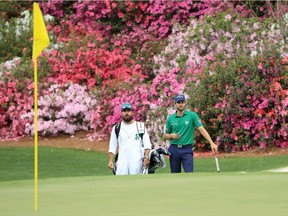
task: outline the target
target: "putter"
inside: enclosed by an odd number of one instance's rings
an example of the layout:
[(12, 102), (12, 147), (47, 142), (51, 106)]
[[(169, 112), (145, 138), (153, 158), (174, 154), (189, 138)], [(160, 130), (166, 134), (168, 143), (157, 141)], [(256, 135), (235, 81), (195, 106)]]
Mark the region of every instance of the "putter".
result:
[(216, 164), (216, 168), (218, 173), (220, 172), (219, 162), (215, 152), (214, 151), (214, 156)]

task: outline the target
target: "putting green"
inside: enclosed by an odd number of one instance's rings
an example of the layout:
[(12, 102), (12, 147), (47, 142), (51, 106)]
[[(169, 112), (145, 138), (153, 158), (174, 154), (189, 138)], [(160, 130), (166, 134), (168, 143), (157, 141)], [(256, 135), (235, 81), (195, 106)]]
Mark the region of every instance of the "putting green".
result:
[(288, 173), (260, 173), (238, 174), (234, 173), (206, 174), (186, 174), (168, 174), (125, 176), (85, 177), (53, 179), (39, 180), (38, 199), (38, 211), (34, 212), (34, 190), (33, 181), (0, 182), (0, 211), (2, 216), (31, 216), (35, 215), (44, 216), (110, 216), (114, 215), (121, 216), (145, 216), (149, 215), (160, 216), (185, 216), (189, 215), (204, 216), (224, 216), (229, 215), (238, 216), (251, 215), (256, 216), (287, 215), (288, 211), (287, 205), (288, 177)]

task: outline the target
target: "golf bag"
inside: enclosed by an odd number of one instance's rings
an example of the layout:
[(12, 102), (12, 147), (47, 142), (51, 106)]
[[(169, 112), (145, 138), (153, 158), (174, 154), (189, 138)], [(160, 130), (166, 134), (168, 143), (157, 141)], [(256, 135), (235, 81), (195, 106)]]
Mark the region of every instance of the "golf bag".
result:
[[(151, 150), (149, 156), (150, 163), (148, 168), (143, 165), (141, 169), (141, 174), (154, 174), (156, 169), (160, 168), (161, 166), (162, 168), (166, 167), (166, 165), (164, 155), (170, 155), (170, 153), (164, 148), (160, 147), (160, 148)], [(116, 175), (117, 166), (118, 154), (118, 152), (115, 156), (114, 162), (114, 166), (112, 170), (113, 174)]]
[(141, 170), (141, 174), (154, 174), (156, 169), (161, 168), (162, 166), (162, 168), (166, 167), (166, 165), (164, 155), (170, 155), (170, 153), (164, 148), (161, 147), (157, 149), (152, 149), (150, 152), (149, 157), (150, 163), (148, 168), (143, 166)]

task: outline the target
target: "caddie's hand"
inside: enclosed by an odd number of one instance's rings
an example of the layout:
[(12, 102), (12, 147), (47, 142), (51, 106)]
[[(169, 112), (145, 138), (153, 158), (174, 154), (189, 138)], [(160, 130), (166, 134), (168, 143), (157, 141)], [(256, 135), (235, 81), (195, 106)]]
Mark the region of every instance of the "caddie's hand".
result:
[(144, 161), (144, 165), (145, 167), (149, 167), (150, 162), (149, 158), (146, 158), (145, 156)]
[(113, 169), (114, 166), (112, 161), (109, 161), (108, 166), (110, 169)]
[(218, 146), (213, 142), (211, 143), (210, 144), (211, 148), (214, 153), (217, 153), (218, 151)]

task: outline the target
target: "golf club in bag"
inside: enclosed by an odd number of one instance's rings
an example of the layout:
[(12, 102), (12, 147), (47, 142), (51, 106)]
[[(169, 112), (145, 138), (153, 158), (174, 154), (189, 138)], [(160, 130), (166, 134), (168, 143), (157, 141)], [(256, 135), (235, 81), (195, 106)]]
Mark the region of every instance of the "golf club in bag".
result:
[[(149, 158), (150, 162), (149, 167), (144, 167), (144, 165), (142, 166), (140, 174), (154, 174), (156, 169), (160, 168), (161, 166), (162, 168), (166, 167), (165, 159), (163, 155), (170, 155), (170, 154), (165, 148), (161, 147), (157, 149), (152, 149), (149, 154)], [(116, 175), (117, 166), (118, 156), (118, 152), (115, 156), (114, 162), (114, 166), (112, 170), (113, 174)]]

